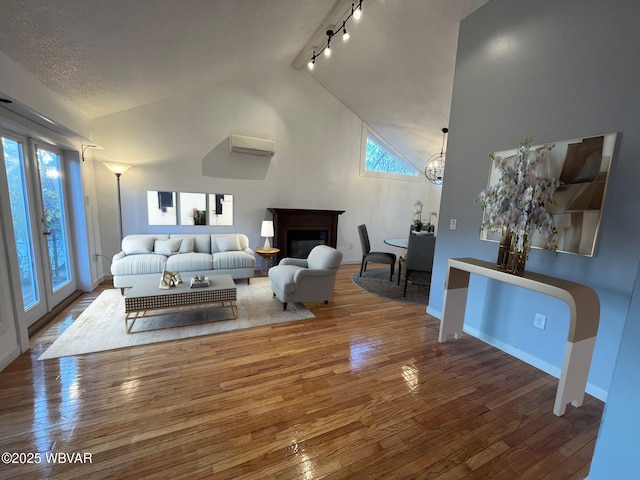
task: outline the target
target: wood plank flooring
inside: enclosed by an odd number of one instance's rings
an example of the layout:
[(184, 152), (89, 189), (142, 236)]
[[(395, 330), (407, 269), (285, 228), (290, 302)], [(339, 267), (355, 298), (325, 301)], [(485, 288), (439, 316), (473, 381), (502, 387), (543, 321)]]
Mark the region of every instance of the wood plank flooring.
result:
[[(0, 373), (0, 452), (41, 453), (40, 463), (0, 465), (0, 478), (98, 479), (396, 479), (583, 479), (587, 476), (604, 404), (588, 395), (581, 409), (568, 406), (566, 416), (557, 417), (551, 413), (558, 380), (469, 336), (442, 344), (437, 341), (439, 321), (425, 314), (424, 307), (387, 300), (361, 290), (350, 279), (359, 266), (347, 265), (340, 268), (334, 299), (328, 304), (308, 304), (316, 319), (100, 353), (42, 361), (36, 359), (109, 284), (79, 298), (31, 339), (31, 349)], [(44, 457), (48, 452), (90, 454), (91, 463), (53, 463)]]

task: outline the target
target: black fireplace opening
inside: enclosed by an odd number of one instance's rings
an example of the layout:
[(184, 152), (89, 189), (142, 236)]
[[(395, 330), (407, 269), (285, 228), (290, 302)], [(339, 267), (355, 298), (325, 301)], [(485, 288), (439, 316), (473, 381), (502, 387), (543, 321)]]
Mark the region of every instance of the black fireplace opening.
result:
[(318, 245), (328, 245), (329, 231), (327, 230), (289, 230), (287, 233), (287, 249), (289, 257), (298, 258), (307, 258), (311, 250)]

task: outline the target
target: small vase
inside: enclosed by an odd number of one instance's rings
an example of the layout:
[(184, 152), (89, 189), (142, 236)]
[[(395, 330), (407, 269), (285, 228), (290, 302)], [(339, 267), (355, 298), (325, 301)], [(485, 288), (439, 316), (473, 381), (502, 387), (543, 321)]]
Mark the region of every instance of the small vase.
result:
[(422, 230), (422, 226), (424, 225), (421, 224), (416, 224), (415, 223), (414, 228), (416, 232), (420, 232)]
[(506, 270), (509, 273), (520, 276), (524, 275), (526, 261), (527, 261), (529, 251), (529, 247), (525, 246), (521, 252), (516, 249), (516, 243), (515, 238), (513, 238), (509, 252)]
[(509, 229), (504, 228), (501, 235), (500, 239), (498, 255), (497, 262), (497, 268), (501, 270), (506, 270), (511, 246), (512, 235)]

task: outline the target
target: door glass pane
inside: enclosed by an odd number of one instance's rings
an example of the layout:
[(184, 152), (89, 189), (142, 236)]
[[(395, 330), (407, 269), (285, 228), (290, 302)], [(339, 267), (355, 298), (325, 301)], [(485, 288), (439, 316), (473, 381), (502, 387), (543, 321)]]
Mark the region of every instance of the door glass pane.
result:
[(68, 243), (66, 231), (66, 216), (64, 204), (64, 194), (62, 168), (60, 156), (53, 152), (37, 148), (37, 155), (40, 177), (44, 214), (44, 225), (47, 241), (53, 293), (71, 280)]
[(18, 262), (24, 309), (28, 310), (40, 302), (34, 258), (32, 231), (30, 221), (23, 153), (23, 147), (21, 143), (7, 138), (2, 138), (2, 142), (9, 192), (13, 227), (18, 258)]

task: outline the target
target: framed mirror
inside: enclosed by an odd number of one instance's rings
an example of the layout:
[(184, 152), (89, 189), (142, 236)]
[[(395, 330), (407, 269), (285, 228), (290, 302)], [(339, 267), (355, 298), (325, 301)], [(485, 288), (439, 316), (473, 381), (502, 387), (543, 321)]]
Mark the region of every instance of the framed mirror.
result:
[(179, 196), (180, 212), (180, 225), (207, 225), (206, 217), (207, 207), (206, 203), (207, 199), (206, 194), (202, 193), (190, 193), (180, 192)]
[(176, 194), (175, 192), (159, 191), (147, 191), (148, 221), (148, 225), (177, 225)]
[[(553, 197), (554, 203), (550, 208), (558, 235), (558, 252), (572, 253), (587, 256), (593, 256), (600, 224), (617, 133), (607, 134), (545, 144), (554, 146), (550, 151), (544, 164), (539, 166), (539, 171), (547, 178), (555, 178), (561, 182)], [(489, 185), (496, 184), (501, 178), (494, 161), (490, 166)], [(515, 161), (518, 151), (514, 149), (495, 153), (496, 158), (500, 157)], [(498, 241), (500, 233), (496, 232), (488, 232), (483, 230), (480, 235), (483, 240)], [(546, 242), (536, 232), (532, 241), (532, 248), (543, 248)], [(544, 145), (531, 146), (532, 151)]]
[(209, 225), (229, 226), (233, 225), (233, 195), (229, 194), (209, 194)]

